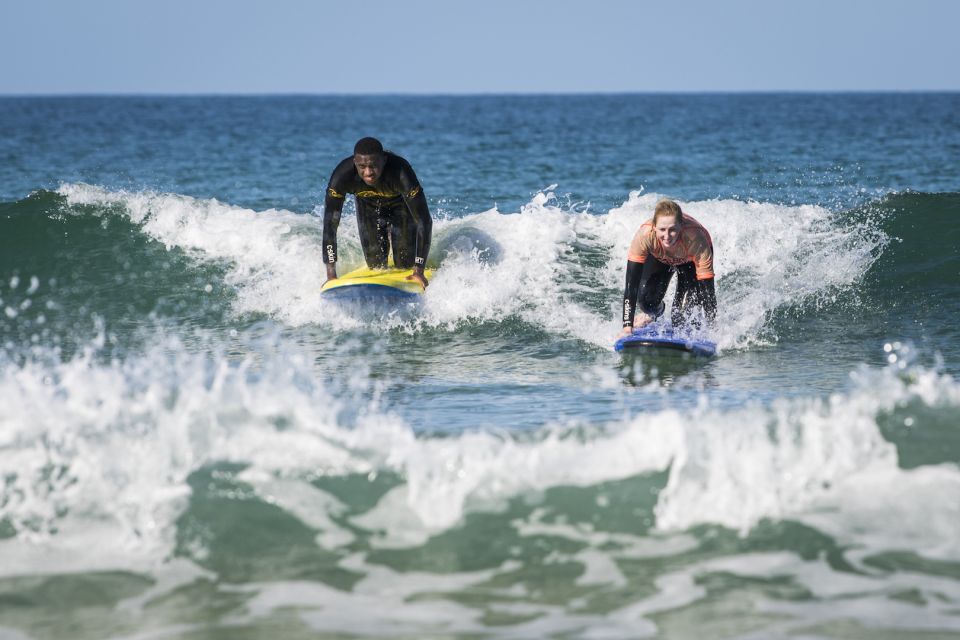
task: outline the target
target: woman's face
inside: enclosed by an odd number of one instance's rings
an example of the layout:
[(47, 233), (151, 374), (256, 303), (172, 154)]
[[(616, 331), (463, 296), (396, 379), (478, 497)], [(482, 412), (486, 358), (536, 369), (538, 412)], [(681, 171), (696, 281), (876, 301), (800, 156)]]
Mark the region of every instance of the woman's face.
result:
[(677, 222), (676, 216), (661, 216), (655, 223), (655, 232), (658, 239), (663, 246), (667, 248), (673, 247), (679, 237), (681, 227)]

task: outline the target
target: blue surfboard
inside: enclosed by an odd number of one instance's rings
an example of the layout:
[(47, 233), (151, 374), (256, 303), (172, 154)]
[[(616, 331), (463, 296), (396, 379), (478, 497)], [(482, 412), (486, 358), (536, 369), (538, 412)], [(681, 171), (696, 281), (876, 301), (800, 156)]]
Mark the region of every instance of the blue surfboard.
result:
[(644, 350), (664, 352), (684, 353), (699, 357), (713, 357), (716, 353), (716, 344), (706, 339), (677, 334), (669, 327), (664, 327), (653, 324), (633, 331), (631, 335), (618, 339), (614, 345), (615, 352), (639, 352)]

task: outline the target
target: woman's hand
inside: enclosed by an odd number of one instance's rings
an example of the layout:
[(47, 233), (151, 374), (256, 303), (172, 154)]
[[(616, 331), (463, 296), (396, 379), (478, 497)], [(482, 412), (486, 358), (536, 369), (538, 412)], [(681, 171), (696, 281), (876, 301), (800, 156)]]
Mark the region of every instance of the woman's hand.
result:
[(654, 317), (642, 312), (638, 312), (634, 319), (633, 328), (634, 330), (642, 328), (654, 321)]

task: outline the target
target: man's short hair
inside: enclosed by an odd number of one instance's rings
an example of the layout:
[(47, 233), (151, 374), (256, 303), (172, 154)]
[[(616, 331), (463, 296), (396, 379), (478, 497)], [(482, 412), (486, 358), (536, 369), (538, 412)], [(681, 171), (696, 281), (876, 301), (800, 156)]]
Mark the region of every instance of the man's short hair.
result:
[(355, 155), (378, 155), (383, 153), (384, 149), (380, 141), (372, 137), (364, 137), (355, 143), (354, 152)]

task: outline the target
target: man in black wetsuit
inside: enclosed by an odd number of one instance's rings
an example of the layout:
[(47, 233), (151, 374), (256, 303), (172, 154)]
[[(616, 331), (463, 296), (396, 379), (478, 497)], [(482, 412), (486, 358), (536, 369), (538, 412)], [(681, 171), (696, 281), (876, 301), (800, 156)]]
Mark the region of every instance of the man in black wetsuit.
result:
[(403, 158), (383, 149), (381, 142), (368, 136), (356, 142), (353, 155), (340, 162), (331, 175), (326, 194), (323, 230), (323, 243), (328, 280), (336, 278), (337, 245), (336, 235), (346, 194), (355, 194), (360, 240), (367, 266), (371, 268), (386, 268), (391, 248), (395, 267), (404, 269), (413, 268), (413, 273), (408, 279), (418, 281), (424, 288), (428, 285), (423, 271), (431, 242), (432, 221), (423, 191), (410, 164)]

